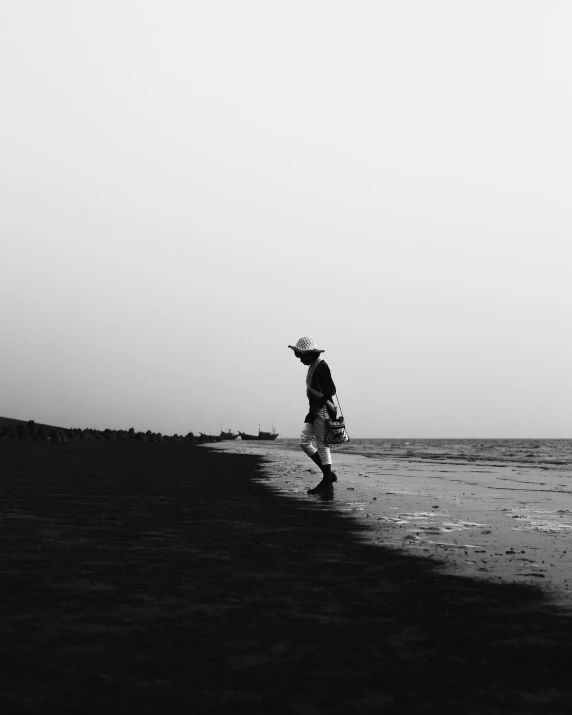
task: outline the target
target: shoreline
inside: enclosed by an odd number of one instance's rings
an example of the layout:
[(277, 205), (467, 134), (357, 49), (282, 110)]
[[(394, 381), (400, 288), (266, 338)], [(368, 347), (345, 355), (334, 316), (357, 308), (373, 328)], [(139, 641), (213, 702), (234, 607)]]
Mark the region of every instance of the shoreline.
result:
[[(340, 510), (366, 522), (373, 542), (417, 552), (442, 561), (444, 570), (485, 579), (538, 584), (556, 604), (572, 607), (572, 492), (557, 471), (529, 465), (433, 461), (404, 458), (385, 459), (332, 450), (335, 470), (340, 478), (335, 487), (335, 503)], [(305, 490), (320, 478), (318, 470), (300, 451), (275, 445), (228, 443), (214, 444), (213, 449), (260, 455), (266, 461), (269, 481), (286, 494), (310, 499)]]

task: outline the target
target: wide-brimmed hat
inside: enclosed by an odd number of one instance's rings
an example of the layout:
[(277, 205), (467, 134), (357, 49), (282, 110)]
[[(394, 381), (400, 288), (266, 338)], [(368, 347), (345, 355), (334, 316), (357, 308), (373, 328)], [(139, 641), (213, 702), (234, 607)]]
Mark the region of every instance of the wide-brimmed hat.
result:
[(304, 353), (309, 352), (317, 352), (321, 353), (325, 351), (318, 349), (316, 343), (312, 338), (308, 337), (301, 337), (297, 342), (295, 346), (289, 345), (288, 347), (292, 349), (296, 352)]

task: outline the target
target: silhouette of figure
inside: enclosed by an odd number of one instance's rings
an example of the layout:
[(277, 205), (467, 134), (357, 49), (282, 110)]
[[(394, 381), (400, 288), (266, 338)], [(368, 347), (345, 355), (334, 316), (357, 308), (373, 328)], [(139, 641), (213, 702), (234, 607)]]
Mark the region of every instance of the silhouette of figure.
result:
[(328, 366), (321, 356), (322, 350), (318, 349), (314, 340), (308, 337), (302, 337), (297, 342), (295, 346), (289, 345), (298, 359), (308, 367), (306, 382), (306, 390), (309, 403), (309, 411), (304, 420), (304, 426), (300, 439), (300, 447), (317, 465), (322, 470), (322, 481), (315, 487), (307, 492), (313, 494), (324, 494), (333, 492), (333, 482), (337, 481), (337, 475), (332, 470), (332, 463), (330, 449), (326, 446), (325, 441), (327, 434), (327, 420), (335, 418), (338, 412), (332, 400), (337, 391)]

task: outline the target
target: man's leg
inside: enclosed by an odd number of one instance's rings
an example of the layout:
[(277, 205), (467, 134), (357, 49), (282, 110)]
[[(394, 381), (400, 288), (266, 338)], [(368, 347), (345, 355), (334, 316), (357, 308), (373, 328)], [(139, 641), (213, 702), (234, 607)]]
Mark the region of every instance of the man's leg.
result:
[(329, 491), (333, 489), (333, 483), (338, 477), (332, 472), (331, 465), (331, 457), (330, 450), (325, 445), (325, 440), (327, 433), (327, 427), (324, 419), (317, 417), (314, 422), (313, 428), (317, 446), (317, 450), (320, 460), (320, 466), (323, 476), (322, 481), (313, 489), (308, 491), (311, 493), (318, 493), (324, 491)]
[(314, 425), (309, 423), (305, 423), (300, 438), (300, 447), (309, 457), (315, 461), (314, 455), (318, 455), (319, 458), (318, 452), (314, 444), (315, 438)]
[(337, 480), (337, 477), (332, 470), (332, 462), (330, 449), (326, 445), (325, 443), (328, 431), (326, 420), (318, 417), (315, 421), (314, 426), (315, 437), (317, 446), (317, 450), (320, 457), (322, 471), (332, 482)]
[(320, 468), (323, 474), (322, 481), (313, 489), (308, 490), (309, 493), (318, 493), (326, 489), (331, 489), (331, 466), (329, 469), (328, 479), (324, 474), (324, 467), (320, 456), (314, 444), (316, 438), (314, 425), (310, 423), (305, 423), (300, 439), (300, 447)]
[[(300, 447), (320, 469), (324, 473), (322, 458), (319, 451), (314, 445), (314, 441), (316, 441), (315, 425), (310, 423), (305, 423), (300, 439)], [(337, 481), (337, 474), (329, 469), (327, 470), (328, 474), (328, 479), (331, 483)], [(326, 434), (325, 422), (322, 427), (323, 437), (322, 442), (324, 441)], [(329, 451), (326, 447), (330, 464), (331, 464), (331, 458), (329, 455)]]
[[(323, 468), (322, 461), (320, 455), (321, 454), (317, 451), (312, 455), (310, 457), (316, 464), (320, 469), (323, 473)], [(337, 479), (337, 475), (335, 472), (331, 471), (331, 481), (336, 483)]]

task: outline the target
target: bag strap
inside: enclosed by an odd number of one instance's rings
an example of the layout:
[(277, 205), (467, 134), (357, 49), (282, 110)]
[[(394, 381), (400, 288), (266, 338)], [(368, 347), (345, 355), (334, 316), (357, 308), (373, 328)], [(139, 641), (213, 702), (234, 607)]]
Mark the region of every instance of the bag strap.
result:
[[(334, 395), (339, 407), (340, 414), (343, 418), (343, 411), (336, 391), (335, 395)], [(320, 385), (319, 376), (318, 378), (318, 387), (320, 392), (321, 392)], [(333, 402), (332, 400), (332, 404), (334, 404)]]

